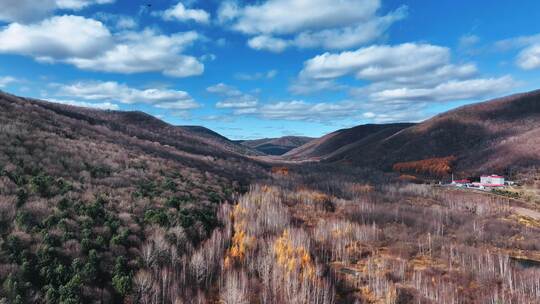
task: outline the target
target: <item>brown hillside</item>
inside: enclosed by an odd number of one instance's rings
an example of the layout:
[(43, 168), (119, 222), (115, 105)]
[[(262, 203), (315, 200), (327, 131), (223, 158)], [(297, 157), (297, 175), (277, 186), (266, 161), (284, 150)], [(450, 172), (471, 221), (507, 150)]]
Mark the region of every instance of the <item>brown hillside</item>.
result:
[(516, 167), (540, 164), (540, 90), (527, 93), (519, 94), (459, 108), (436, 116), (420, 124), (410, 127), (378, 141), (345, 149), (326, 158), (329, 161), (346, 161), (361, 165), (375, 165), (389, 170), (395, 163), (442, 157), (454, 154), (457, 158), (457, 170), (472, 172), (502, 171), (511, 167)]
[(339, 130), (312, 141), (306, 144), (288, 152), (283, 156), (287, 159), (299, 160), (300, 159), (310, 159), (327, 158), (341, 149), (343, 149), (362, 141), (377, 141), (382, 136), (383, 138), (391, 135), (405, 128), (412, 126), (413, 124), (404, 123), (402, 124), (395, 124), (377, 125), (371, 124), (358, 126), (352, 128)]
[(313, 140), (314, 139), (310, 137), (296, 136), (285, 136), (278, 138), (268, 138), (253, 140), (249, 140), (241, 141), (241, 144), (245, 146), (258, 151), (265, 154), (270, 155), (282, 155)]

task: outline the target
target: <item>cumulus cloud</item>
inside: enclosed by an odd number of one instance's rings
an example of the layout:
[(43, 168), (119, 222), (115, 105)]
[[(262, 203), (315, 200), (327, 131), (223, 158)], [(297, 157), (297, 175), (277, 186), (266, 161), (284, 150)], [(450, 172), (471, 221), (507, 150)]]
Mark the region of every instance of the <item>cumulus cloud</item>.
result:
[(479, 98), (491, 95), (495, 92), (503, 92), (508, 91), (515, 87), (516, 83), (510, 76), (495, 78), (484, 78), (445, 82), (431, 88), (409, 88), (405, 87), (385, 90), (374, 92), (369, 95), (370, 99), (374, 101), (393, 101), (397, 100), (404, 101), (441, 101), (468, 100), (474, 98)]
[(252, 5), (240, 6), (236, 2), (224, 1), (218, 11), (218, 20), (223, 23), (227, 23), (232, 29), (254, 37), (247, 44), (254, 49), (278, 52), (282, 51), (289, 46), (294, 46), (307, 48), (320, 47), (328, 49), (343, 49), (367, 43), (381, 37), (391, 24), (404, 18), (407, 14), (407, 7), (402, 7), (383, 16), (376, 15), (381, 5), (379, 0), (343, 0), (339, 1), (325, 0), (269, 0)]
[(195, 9), (187, 8), (180, 2), (174, 6), (168, 9), (161, 14), (164, 19), (166, 20), (189, 21), (193, 21), (199, 23), (204, 23), (204, 24), (208, 23), (210, 19), (210, 15), (205, 10), (199, 9)]
[(115, 2), (115, 0), (56, 0), (56, 4), (57, 8), (61, 9), (80, 10), (89, 6), (97, 4), (110, 4)]
[(115, 37), (115, 45), (111, 48), (95, 57), (85, 58), (76, 57), (65, 60), (81, 69), (109, 72), (123, 73), (128, 74), (146, 72), (161, 72), (166, 75), (176, 77), (185, 77), (199, 75), (204, 72), (204, 65), (195, 57), (181, 54), (183, 50), (192, 44), (195, 40), (199, 39), (199, 35), (195, 32), (189, 32), (166, 35), (159, 34), (149, 28), (141, 32), (125, 32)]
[(231, 97), (235, 96), (239, 96), (243, 93), (241, 91), (231, 86), (227, 85), (223, 83), (218, 83), (218, 84), (208, 87), (206, 90), (211, 93), (217, 94), (223, 96), (227, 96)]
[(517, 82), (510, 76), (492, 77), (481, 77), (477, 67), (474, 63), (455, 64), (451, 62), (451, 53), (448, 48), (429, 44), (407, 43), (398, 45), (377, 45), (339, 53), (325, 53), (307, 60), (297, 78), (288, 89), (295, 94), (306, 94), (321, 90), (334, 90), (340, 86), (339, 79), (354, 76), (362, 85), (355, 86), (351, 84), (347, 86), (352, 102), (358, 104), (358, 109), (364, 112), (363, 118), (377, 122), (404, 121), (416, 121), (426, 117), (425, 111), (431, 103), (470, 100), (485, 98), (507, 93), (517, 86)]
[(290, 120), (313, 121), (317, 121), (317, 122), (333, 120), (341, 118), (351, 117), (358, 108), (358, 106), (353, 103), (348, 102), (330, 103), (310, 103), (300, 100), (293, 101), (288, 101), (266, 104), (257, 109), (252, 113), (268, 119)]
[(520, 52), (517, 58), (517, 63), (519, 67), (525, 70), (537, 69), (540, 68), (540, 43), (534, 44), (526, 48)]
[(258, 103), (258, 99), (253, 96), (249, 95), (245, 94), (247, 95), (243, 95), (233, 98), (226, 99), (218, 102), (216, 105), (217, 108), (239, 108), (243, 109), (256, 107)]
[(120, 109), (118, 105), (110, 102), (94, 103), (86, 102), (73, 100), (57, 99), (51, 98), (47, 98), (47, 100), (52, 102), (69, 105), (73, 106), (89, 108), (93, 108), (103, 110), (118, 110)]
[(204, 72), (204, 65), (195, 57), (182, 54), (184, 50), (200, 38), (199, 34), (193, 31), (168, 35), (161, 34), (152, 29), (147, 29), (139, 32), (135, 31), (123, 31), (113, 35), (101, 21), (82, 17), (65, 15), (53, 17), (34, 24), (26, 24), (12, 23), (0, 30), (0, 53), (10, 53), (30, 56), (39, 61), (68, 63), (85, 70), (122, 73), (126, 74), (148, 72), (159, 72), (169, 76), (178, 77), (185, 77), (199, 75)]
[(118, 30), (130, 30), (134, 29), (138, 27), (138, 20), (131, 16), (124, 15), (118, 14), (114, 14), (102, 12), (98, 12), (93, 16), (97, 19), (100, 20)]
[(247, 73), (237, 73), (234, 77), (240, 80), (244, 80), (248, 81), (266, 79), (272, 79), (278, 74), (278, 70), (270, 70), (264, 73), (260, 72), (259, 72), (251, 74)]
[(496, 48), (497, 49), (501, 51), (505, 51), (513, 49), (520, 49), (529, 46), (533, 44), (540, 43), (540, 34), (534, 34), (536, 35), (524, 36), (514, 37), (512, 38), (500, 40), (494, 43)]
[(10, 84), (15, 82), (17, 81), (14, 77), (8, 76), (2, 76), (4, 77), (0, 77), (0, 88), (3, 88)]
[(416, 73), (430, 71), (447, 63), (450, 57), (450, 53), (449, 49), (435, 45), (423, 44), (406, 43), (396, 46), (377, 45), (359, 49), (355, 51), (350, 51), (338, 53), (325, 53), (315, 57), (305, 62), (303, 70), (301, 72), (301, 77), (316, 79), (333, 79), (352, 74), (358, 78), (372, 80), (393, 78), (400, 77), (408, 77)]
[(357, 25), (350, 26), (334, 29), (329, 29), (318, 31), (308, 31), (298, 34), (292, 43), (301, 48), (314, 48), (318, 47), (326, 49), (345, 49), (368, 43), (375, 40), (383, 35), (392, 24), (399, 20), (403, 19), (406, 15), (406, 8), (401, 8), (396, 11), (382, 17), (373, 19)]
[(37, 6), (35, 0), (2, 0), (2, 8), (0, 11), (0, 21), (9, 22), (28, 22), (38, 20), (45, 17), (49, 14), (56, 8), (56, 4), (54, 0), (45, 0), (41, 1)]
[(38, 23), (28, 25), (16, 23), (11, 23), (0, 31), (0, 53), (13, 53), (31, 56), (39, 60), (45, 60), (50, 61), (73, 57), (92, 57), (97, 55), (111, 46), (113, 42), (112, 36), (108, 29), (99, 21), (78, 16), (57, 16)]
[(95, 4), (107, 4), (112, 3), (116, 0), (40, 0), (38, 5), (35, 0), (2, 0), (2, 8), (0, 11), (0, 21), (25, 23), (38, 21), (48, 16), (56, 10), (60, 9), (67, 10), (79, 10)]
[(293, 81), (289, 87), (289, 91), (294, 94), (301, 95), (308, 95), (316, 92), (325, 91), (335, 91), (342, 90), (347, 88), (347, 86), (339, 84), (333, 79), (317, 80), (300, 78)]
[(371, 122), (381, 124), (385, 123), (408, 122), (415, 122), (417, 123), (427, 119), (431, 116), (423, 111), (423, 107), (419, 106), (413, 106), (415, 107), (399, 108), (393, 109), (389, 107), (383, 112), (379, 111), (375, 112), (364, 112), (361, 117)]
[(207, 88), (208, 92), (218, 95), (224, 99), (217, 102), (216, 105), (217, 108), (238, 109), (244, 113), (246, 113), (258, 105), (258, 98), (250, 94), (247, 94), (242, 92), (236, 88), (222, 83), (214, 85)]
[(520, 68), (524, 70), (529, 70), (536, 69), (540, 68), (540, 34), (534, 34), (536, 35), (523, 36), (502, 40), (495, 43), (496, 48), (502, 51), (506, 51), (516, 49), (520, 50), (516, 58), (516, 65)]
[(233, 1), (223, 1), (218, 9), (218, 22), (221, 23), (225, 23), (233, 20), (238, 17), (240, 13), (240, 9), (237, 3)]
[(248, 45), (252, 48), (258, 50), (264, 50), (276, 53), (280, 53), (288, 47), (289, 42), (283, 39), (277, 38), (270, 36), (265, 35), (261, 35), (252, 38), (248, 40)]
[(146, 104), (150, 104), (160, 108), (176, 110), (186, 110), (198, 108), (200, 106), (187, 92), (167, 89), (139, 89), (130, 87), (126, 85), (111, 81), (107, 82), (79, 82), (69, 85), (60, 85), (57, 95), (86, 100), (117, 102), (128, 104), (142, 103)]
[(471, 47), (477, 44), (480, 40), (480, 38), (476, 35), (468, 34), (460, 37), (459, 42), (459, 48), (462, 49), (466, 49)]
[[(469, 63), (456, 65), (451, 63), (450, 51), (448, 48), (427, 44), (406, 43), (394, 46), (372, 46), (353, 51), (337, 53), (326, 53), (315, 57), (305, 62), (304, 67), (299, 76), (300, 81), (312, 82), (328, 81), (351, 75), (362, 81), (370, 81), (369, 85), (356, 90), (363, 93), (367, 91), (373, 96), (373, 91), (377, 94), (388, 94), (392, 92), (410, 95), (417, 99), (421, 97), (432, 96), (436, 93), (447, 96), (446, 100), (477, 97), (496, 88), (498, 92), (507, 89), (515, 84), (510, 77), (494, 78), (489, 79), (477, 78), (478, 70), (475, 64)], [(470, 91), (470, 96), (466, 97), (460, 90)], [(439, 100), (443, 97), (437, 97), (432, 100)], [(402, 98), (397, 94), (394, 98)]]

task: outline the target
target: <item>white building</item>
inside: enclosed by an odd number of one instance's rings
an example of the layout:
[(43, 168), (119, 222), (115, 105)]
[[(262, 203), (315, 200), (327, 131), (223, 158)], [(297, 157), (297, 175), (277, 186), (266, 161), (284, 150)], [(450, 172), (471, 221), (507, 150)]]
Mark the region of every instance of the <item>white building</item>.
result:
[(484, 175), (486, 176), (481, 176), (480, 180), (480, 184), (483, 186), (490, 187), (501, 187), (505, 185), (505, 179), (503, 176), (495, 175)]

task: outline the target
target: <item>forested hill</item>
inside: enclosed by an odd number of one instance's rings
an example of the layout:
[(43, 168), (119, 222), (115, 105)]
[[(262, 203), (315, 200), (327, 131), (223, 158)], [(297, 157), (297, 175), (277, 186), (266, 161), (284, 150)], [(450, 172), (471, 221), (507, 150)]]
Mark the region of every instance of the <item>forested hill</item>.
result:
[(263, 176), (266, 170), (220, 142), (212, 141), (186, 129), (172, 126), (144, 113), (94, 110), (25, 99), (6, 94), (0, 94), (0, 234), (0, 276), (4, 282), (0, 298), (4, 298), (10, 303), (131, 303), (136, 295), (132, 284), (141, 268), (141, 259), (149, 249), (148, 238), (160, 239), (176, 249), (179, 255), (208, 237), (218, 223), (216, 212), (219, 202), (230, 200), (234, 193), (241, 190), (256, 176)]

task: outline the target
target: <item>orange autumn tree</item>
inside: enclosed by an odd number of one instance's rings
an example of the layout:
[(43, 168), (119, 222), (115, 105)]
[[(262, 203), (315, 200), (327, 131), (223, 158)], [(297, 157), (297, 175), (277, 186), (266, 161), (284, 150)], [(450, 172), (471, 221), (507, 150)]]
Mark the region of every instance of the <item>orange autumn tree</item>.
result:
[(313, 279), (315, 275), (315, 267), (308, 249), (303, 245), (294, 243), (289, 230), (285, 230), (281, 236), (274, 242), (274, 251), (278, 264), (285, 269), (288, 274), (300, 274), (301, 277)]
[(247, 224), (245, 219), (246, 211), (240, 204), (236, 205), (231, 214), (231, 219), (234, 223), (234, 233), (232, 237), (232, 242), (231, 246), (226, 255), (224, 263), (225, 267), (228, 268), (234, 263), (239, 263), (243, 262), (246, 255), (247, 251), (250, 247), (255, 241), (254, 237), (247, 235), (245, 229)]
[(452, 171), (453, 166), (456, 160), (456, 156), (447, 156), (449, 157), (437, 158), (433, 158), (415, 161), (406, 162), (402, 162), (394, 164), (393, 170), (400, 173), (408, 173), (441, 177), (449, 175)]

